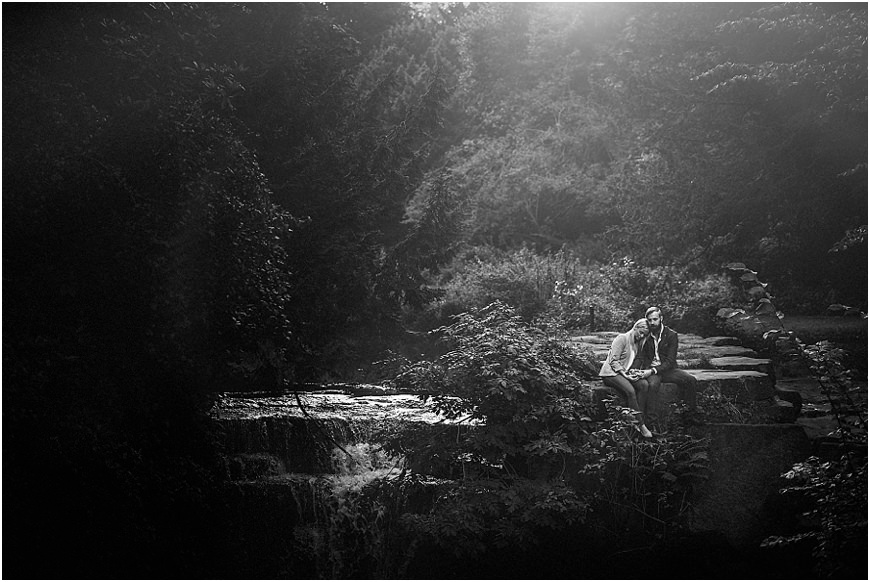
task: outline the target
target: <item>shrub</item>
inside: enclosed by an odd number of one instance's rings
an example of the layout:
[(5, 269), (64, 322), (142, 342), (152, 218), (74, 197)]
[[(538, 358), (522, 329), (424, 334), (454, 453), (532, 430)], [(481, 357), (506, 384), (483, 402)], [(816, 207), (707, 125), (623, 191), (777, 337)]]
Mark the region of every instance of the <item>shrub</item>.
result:
[(615, 288), (622, 289), (630, 298), (631, 304), (636, 305), (635, 314), (640, 318), (647, 307), (655, 305), (661, 308), (667, 324), (679, 331), (709, 335), (716, 332), (716, 313), (720, 307), (738, 305), (740, 291), (725, 274), (696, 274), (688, 267), (665, 266), (649, 267), (641, 266), (627, 257), (601, 268), (600, 273)]
[(590, 265), (579, 253), (566, 249), (553, 253), (539, 254), (528, 248), (505, 252), (491, 247), (473, 247), (458, 255), (433, 283), (444, 290), (444, 298), (417, 321), (441, 326), (453, 315), (500, 301), (513, 307), (524, 320), (551, 331), (610, 330), (626, 328), (651, 305), (658, 305), (666, 315), (668, 324), (683, 332), (695, 332), (708, 335), (716, 332), (715, 312), (722, 307), (736, 304), (737, 290), (725, 274), (696, 274), (688, 267), (644, 267), (627, 258), (602, 266)]
[(484, 308), (455, 316), (454, 324), (437, 329), (451, 349), (435, 361), (422, 361), (406, 366), (394, 380), (396, 386), (421, 392), (425, 400), (430, 400), (435, 411), (453, 420), (463, 418), (483, 425), (467, 433), (462, 451), (480, 459), (482, 464), (501, 465), (509, 458), (527, 461), (532, 457), (571, 451), (573, 445), (581, 440), (590, 422), (588, 407), (592, 404), (588, 388), (580, 384), (580, 377), (588, 368), (581, 355), (524, 323), (512, 308), (498, 301)]
[(511, 251), (501, 251), (492, 247), (472, 247), (456, 257), (450, 265), (443, 270), (436, 283), (445, 289), (444, 299), (435, 307), (442, 320), (452, 315), (476, 308), (481, 308), (497, 300), (511, 306), (527, 321), (531, 321), (545, 309), (553, 293), (557, 281), (573, 282), (586, 267), (582, 265), (580, 257), (571, 251), (561, 250), (555, 253), (539, 254), (528, 248)]
[(570, 331), (584, 329), (589, 331), (618, 330), (629, 327), (632, 318), (633, 302), (625, 293), (616, 288), (594, 271), (587, 271), (576, 277), (576, 282), (571, 284), (563, 280), (557, 281), (553, 293), (546, 310), (537, 321), (541, 326), (551, 330), (559, 329)]
[(655, 536), (660, 538), (681, 525), (681, 519), (690, 508), (689, 496), (696, 483), (707, 478), (709, 473), (709, 460), (705, 440), (674, 432), (657, 437), (656, 441), (646, 441), (633, 438), (636, 433), (631, 409), (617, 406), (608, 401), (608, 418), (599, 424), (583, 447), (580, 456), (585, 462), (579, 473), (591, 493), (592, 515), (605, 536), (610, 535), (615, 538), (614, 543), (625, 543), (634, 536)]
[(772, 547), (795, 544), (805, 540), (812, 540), (816, 575), (825, 578), (862, 579), (867, 577), (867, 458), (855, 463), (847, 455), (836, 461), (823, 462), (816, 456), (794, 465), (784, 476), (790, 484), (781, 490), (783, 494), (800, 498), (809, 509), (803, 514), (807, 524), (803, 531), (787, 536), (771, 536), (764, 540), (761, 547)]

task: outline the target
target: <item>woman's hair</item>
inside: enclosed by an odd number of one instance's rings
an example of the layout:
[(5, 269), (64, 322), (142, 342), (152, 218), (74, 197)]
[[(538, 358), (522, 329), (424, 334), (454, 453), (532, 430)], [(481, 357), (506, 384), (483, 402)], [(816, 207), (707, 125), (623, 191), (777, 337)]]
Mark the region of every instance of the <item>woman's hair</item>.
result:
[(633, 331), (633, 330), (638, 328), (639, 327), (643, 327), (648, 329), (649, 326), (647, 321), (646, 318), (641, 318), (637, 320), (629, 331)]

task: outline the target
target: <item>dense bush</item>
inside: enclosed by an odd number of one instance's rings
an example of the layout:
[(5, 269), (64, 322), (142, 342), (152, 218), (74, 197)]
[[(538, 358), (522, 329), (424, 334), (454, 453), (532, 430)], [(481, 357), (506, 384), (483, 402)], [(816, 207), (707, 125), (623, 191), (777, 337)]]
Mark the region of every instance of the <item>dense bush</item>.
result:
[[(482, 423), (465, 434), (461, 455), (470, 455), (481, 471), (497, 465), (525, 475), (532, 457), (545, 456), (554, 451), (568, 451), (586, 434), (589, 421), (590, 391), (579, 382), (588, 368), (585, 357), (524, 323), (511, 308), (499, 301), (484, 308), (456, 316), (452, 325), (436, 330), (448, 344), (449, 351), (435, 361), (420, 361), (406, 366), (393, 381), (397, 386), (420, 393), (431, 402), (433, 409), (451, 419)], [(410, 456), (413, 464), (416, 455), (427, 456), (425, 450), (402, 450)]]
[(603, 265), (592, 263), (580, 252), (564, 249), (557, 252), (538, 252), (526, 247), (513, 251), (502, 251), (492, 247), (469, 247), (444, 268), (432, 284), (443, 289), (445, 298), (428, 309), (429, 317), (420, 321), (445, 323), (449, 316), (499, 301), (512, 306), (526, 322), (534, 322), (547, 330), (621, 330), (643, 315), (648, 306), (657, 305), (662, 308), (668, 324), (682, 332), (713, 334), (716, 329), (715, 313), (719, 308), (735, 304), (737, 290), (725, 275), (699, 273), (687, 267), (654, 267), (642, 266), (627, 258)]
[(578, 258), (566, 251), (553, 254), (540, 254), (529, 248), (507, 251), (489, 246), (468, 247), (456, 256), (449, 265), (443, 268), (434, 283), (444, 289), (444, 299), (433, 308), (438, 318), (444, 321), (451, 315), (486, 306), (494, 301), (500, 301), (513, 306), (526, 321), (530, 321), (543, 310), (553, 291), (556, 281), (571, 278), (580, 267)]
[(600, 271), (602, 277), (629, 296), (636, 309), (634, 313), (639, 317), (643, 315), (647, 307), (655, 305), (662, 309), (666, 324), (682, 332), (693, 332), (708, 335), (716, 331), (716, 312), (722, 307), (736, 305), (740, 299), (740, 291), (725, 274), (698, 273), (687, 267), (663, 266), (643, 266), (626, 257), (603, 267)]

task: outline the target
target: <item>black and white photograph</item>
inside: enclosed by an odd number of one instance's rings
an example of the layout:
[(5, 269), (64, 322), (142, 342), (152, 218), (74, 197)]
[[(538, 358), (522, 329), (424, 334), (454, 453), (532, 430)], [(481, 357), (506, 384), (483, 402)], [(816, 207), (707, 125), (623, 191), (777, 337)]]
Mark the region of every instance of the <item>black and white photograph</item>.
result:
[(868, 3), (846, 2), (6, 2), (2, 3), (2, 579), (9, 580), (868, 580), (868, 241)]

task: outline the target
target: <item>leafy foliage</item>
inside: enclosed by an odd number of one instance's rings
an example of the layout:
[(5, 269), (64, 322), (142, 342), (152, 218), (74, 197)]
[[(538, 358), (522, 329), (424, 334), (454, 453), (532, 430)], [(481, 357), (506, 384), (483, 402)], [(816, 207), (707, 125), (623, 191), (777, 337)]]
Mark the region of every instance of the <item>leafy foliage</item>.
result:
[(581, 456), (585, 461), (581, 473), (593, 494), (594, 515), (603, 534), (613, 536), (620, 541), (620, 536), (613, 533), (627, 531), (633, 535), (665, 537), (682, 526), (681, 518), (690, 510), (689, 496), (694, 486), (709, 476), (709, 461), (705, 441), (683, 434), (662, 435), (654, 442), (644, 442), (635, 438), (632, 410), (607, 402), (608, 420), (591, 433), (591, 437), (582, 449)]
[(564, 248), (556, 252), (538, 253), (527, 247), (514, 251), (500, 251), (491, 247), (474, 247), (458, 254), (430, 284), (444, 289), (443, 299), (428, 310), (436, 320), (472, 308), (478, 308), (497, 300), (513, 306), (524, 319), (556, 333), (581, 329), (610, 330), (626, 327), (650, 305), (659, 305), (667, 315), (669, 324), (683, 331), (707, 333), (715, 330), (717, 308), (735, 304), (739, 293), (726, 275), (698, 275), (696, 269), (675, 267), (645, 267), (628, 258), (601, 265), (591, 261), (580, 252)]
[(856, 578), (866, 574), (866, 560), (862, 557), (866, 550), (867, 538), (867, 462), (866, 457), (856, 464), (848, 456), (835, 461), (822, 462), (818, 457), (810, 457), (805, 461), (797, 464), (783, 476), (789, 483), (782, 491), (783, 495), (799, 498), (802, 506), (809, 508), (803, 515), (806, 519), (804, 531), (786, 536), (773, 536), (764, 540), (762, 547), (775, 547), (811, 540), (816, 564), (816, 574), (822, 578)]
[(475, 480), (454, 485), (438, 496), (431, 511), (422, 515), (407, 515), (403, 517), (405, 527), (424, 542), (446, 549), (448, 553), (464, 560), (474, 559), (492, 549), (521, 547), (534, 548), (540, 544), (543, 532), (554, 530), (561, 531), (584, 518), (588, 507), (587, 502), (575, 491), (563, 485), (525, 479), (508, 478)]
[[(433, 362), (421, 361), (407, 366), (395, 379), (396, 386), (422, 392), (434, 410), (452, 420), (463, 418), (483, 423), (465, 434), (460, 452), (472, 455), (483, 466), (510, 463), (509, 458), (523, 459), (571, 450), (583, 437), (589, 422), (587, 410), (577, 397), (581, 388), (578, 373), (585, 368), (579, 357), (561, 343), (550, 339), (527, 325), (506, 305), (496, 302), (482, 309), (458, 315), (452, 325), (435, 330), (449, 343), (449, 351)], [(525, 473), (525, 466), (515, 466), (508, 469)]]
[(528, 244), (555, 249), (566, 243), (594, 247), (593, 237), (604, 239), (616, 256), (631, 256), (645, 264), (699, 265), (709, 273), (730, 256), (744, 256), (761, 266), (784, 292), (780, 298), (785, 307), (811, 305), (833, 289), (845, 303), (856, 304), (859, 293), (837, 281), (844, 270), (864, 272), (866, 248), (853, 246), (847, 256), (826, 253), (848, 230), (863, 226), (866, 205), (866, 9), (857, 6), (775, 5), (482, 5), (469, 8), (458, 21), (459, 79), (450, 114), (453, 143), (443, 161), (469, 199), (465, 209), (471, 241), (507, 248)]
[(739, 297), (739, 291), (725, 275), (713, 274), (693, 275), (694, 269), (687, 267), (662, 266), (658, 267), (643, 267), (627, 257), (602, 268), (603, 277), (609, 280), (612, 287), (622, 289), (631, 299), (629, 304), (639, 306), (638, 312), (641, 316), (647, 306), (658, 305), (666, 315), (669, 325), (681, 331), (695, 331), (701, 333), (709, 333), (715, 329), (715, 313), (718, 308), (735, 304)]

